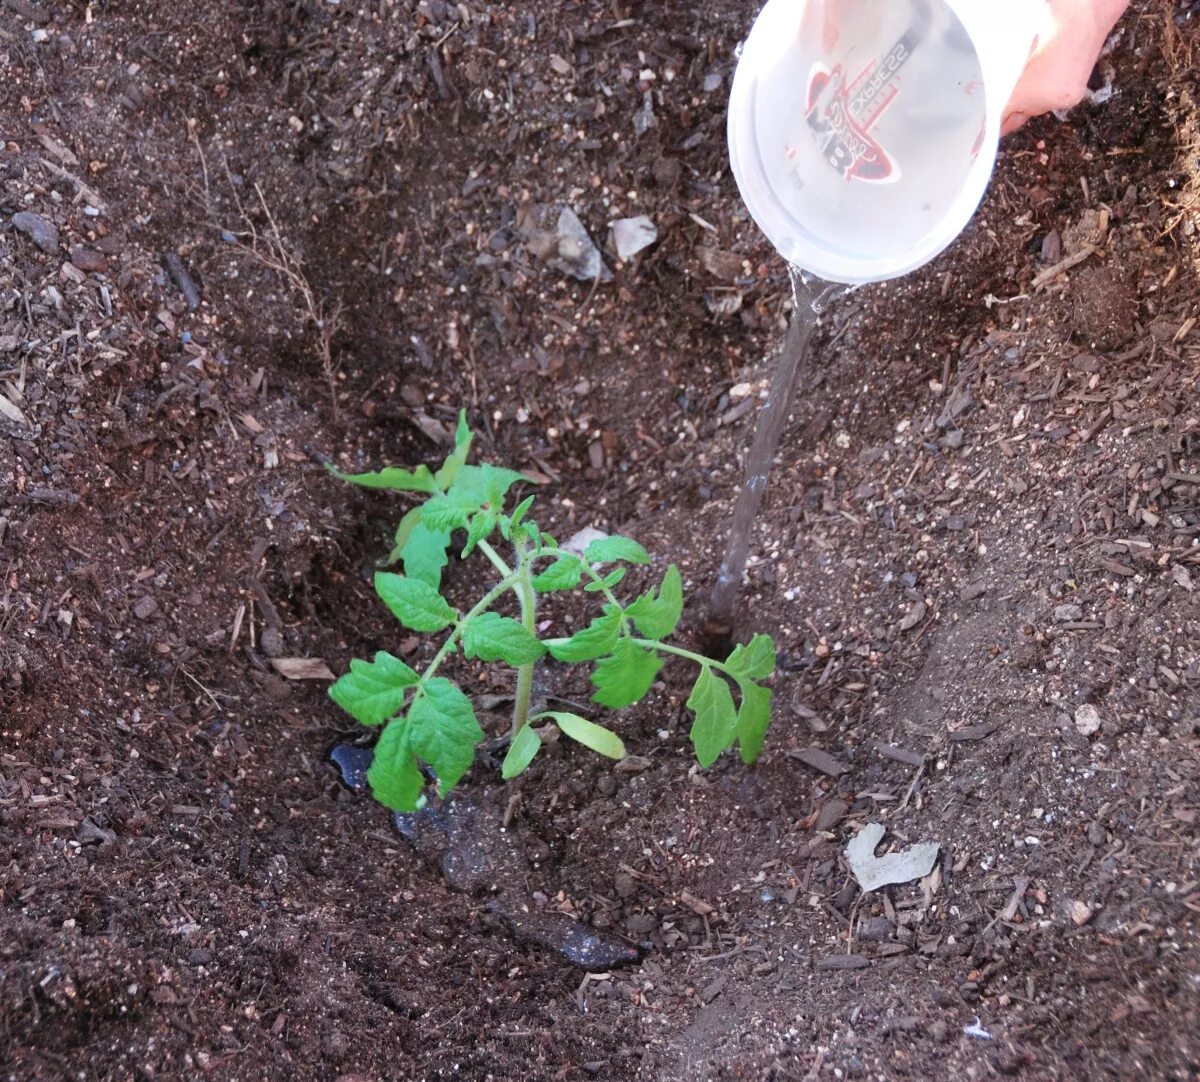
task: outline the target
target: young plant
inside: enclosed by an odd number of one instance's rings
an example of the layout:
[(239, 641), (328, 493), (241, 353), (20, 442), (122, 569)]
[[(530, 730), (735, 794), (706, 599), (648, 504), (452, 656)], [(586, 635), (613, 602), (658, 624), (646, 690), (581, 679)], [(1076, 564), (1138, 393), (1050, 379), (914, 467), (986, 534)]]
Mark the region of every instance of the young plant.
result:
[[(432, 770), (442, 796), (466, 774), (484, 737), (469, 697), (441, 670), (456, 653), (485, 662), (504, 662), (517, 670), (509, 748), (501, 772), (506, 780), (521, 774), (537, 755), (549, 725), (601, 755), (622, 759), (625, 745), (614, 733), (577, 714), (557, 711), (530, 714), (534, 665), (547, 654), (567, 663), (593, 663), (594, 702), (614, 710), (630, 706), (647, 695), (667, 656), (686, 658), (701, 669), (687, 704), (695, 715), (690, 735), (698, 761), (706, 768), (736, 742), (746, 764), (758, 759), (771, 715), (771, 690), (763, 684), (776, 668), (772, 638), (759, 634), (721, 663), (668, 642), (684, 610), (679, 568), (671, 564), (659, 585), (625, 605), (614, 592), (632, 566), (651, 562), (643, 546), (623, 536), (595, 539), (582, 555), (564, 550), (530, 518), (533, 496), (505, 512), (511, 488), (528, 480), (519, 473), (487, 464), (467, 465), (473, 435), (460, 415), (454, 451), (436, 472), (425, 466), (354, 475), (332, 471), (343, 480), (367, 488), (409, 493), (424, 497), (399, 523), (388, 565), (402, 564), (403, 574), (381, 571), (375, 575), (375, 591), (404, 627), (424, 634), (447, 634), (421, 673), (385, 650), (370, 661), (356, 660), (330, 690), (331, 698), (364, 726), (383, 727), (367, 777), (376, 798), (392, 809), (411, 812), (421, 806), (426, 782), (421, 763)], [(494, 570), (494, 580), (471, 608), (460, 612), (441, 595), (442, 575), (455, 534), (463, 537), (461, 557), (480, 552)], [(600, 598), (601, 613), (570, 637), (538, 638), (537, 608), (539, 596), (578, 589)], [(516, 596), (519, 620), (496, 611), (496, 605), (508, 594)]]

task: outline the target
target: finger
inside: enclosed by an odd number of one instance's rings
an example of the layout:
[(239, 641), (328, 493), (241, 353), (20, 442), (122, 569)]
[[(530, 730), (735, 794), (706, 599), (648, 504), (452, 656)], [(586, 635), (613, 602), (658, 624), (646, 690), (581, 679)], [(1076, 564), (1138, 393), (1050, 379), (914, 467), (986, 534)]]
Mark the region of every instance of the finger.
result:
[(1001, 132), (1002, 135), (1007, 135), (1015, 131), (1021, 127), (1030, 119), (1029, 115), (1018, 111), (1014, 111), (1007, 114), (1004, 119)]

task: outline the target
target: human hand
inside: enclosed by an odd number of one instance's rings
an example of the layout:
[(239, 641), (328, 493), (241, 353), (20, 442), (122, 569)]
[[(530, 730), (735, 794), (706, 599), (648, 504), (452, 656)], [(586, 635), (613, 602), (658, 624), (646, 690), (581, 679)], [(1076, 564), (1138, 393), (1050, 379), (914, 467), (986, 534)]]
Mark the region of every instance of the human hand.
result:
[(1049, 0), (1046, 21), (1040, 33), (1038, 43), (1019, 81), (1007, 108), (1002, 130), (1006, 134), (1018, 128), (1030, 118), (1053, 110), (1069, 108), (1082, 100), (1087, 91), (1087, 83), (1104, 44), (1116, 23), (1129, 4), (1129, 0)]

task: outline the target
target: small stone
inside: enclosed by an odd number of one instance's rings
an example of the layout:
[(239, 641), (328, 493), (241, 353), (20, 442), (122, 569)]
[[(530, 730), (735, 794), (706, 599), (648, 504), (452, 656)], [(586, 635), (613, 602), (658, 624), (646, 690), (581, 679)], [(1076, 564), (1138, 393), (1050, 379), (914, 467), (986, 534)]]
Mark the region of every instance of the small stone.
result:
[(1071, 902), (1070, 911), (1070, 915), (1073, 923), (1079, 927), (1083, 927), (1091, 921), (1094, 915), (1093, 909), (1085, 903), (1078, 900)]
[(938, 1019), (930, 1025), (928, 1029), (929, 1036), (938, 1043), (944, 1043), (948, 1040), (950, 1031), (947, 1023)]
[(618, 873), (614, 879), (614, 888), (617, 895), (624, 900), (634, 896), (637, 892), (637, 886), (636, 882), (632, 876), (626, 873)]
[(81, 246), (76, 246), (71, 249), (70, 258), (72, 264), (81, 271), (98, 273), (103, 272), (107, 269), (107, 260), (101, 252)]
[(988, 588), (986, 584), (981, 582), (974, 582), (965, 586), (960, 593), (960, 599), (965, 602), (973, 601), (983, 596), (987, 593)]
[(28, 236), (37, 247), (48, 254), (56, 254), (59, 249), (59, 233), (55, 226), (42, 216), (35, 213), (22, 211), (13, 215), (11, 219), (14, 228)]
[(951, 430), (942, 438), (941, 443), (944, 448), (950, 450), (958, 450), (962, 448), (965, 442), (965, 434), (962, 429), (956, 428)]
[(133, 610), (135, 616), (139, 619), (145, 620), (150, 618), (158, 612), (158, 605), (155, 599), (150, 596), (144, 596), (135, 603)]
[(1097, 820), (1092, 820), (1087, 827), (1087, 837), (1090, 844), (1097, 847), (1103, 845), (1107, 840), (1107, 831), (1103, 823)]
[(213, 956), (211, 951), (203, 948), (198, 948), (188, 952), (187, 958), (188, 964), (196, 966), (205, 965), (211, 962)]
[(1083, 704), (1075, 711), (1075, 726), (1080, 735), (1090, 737), (1100, 730), (1102, 723), (1101, 717), (1096, 707), (1090, 704)]
[(1080, 621), (1083, 617), (1083, 612), (1082, 607), (1076, 604), (1064, 604), (1058, 606), (1054, 611), (1054, 619), (1056, 623), (1068, 623)]
[(270, 658), (280, 658), (283, 654), (285, 645), (281, 634), (277, 628), (269, 627), (263, 630), (260, 639), (260, 645), (263, 653)]

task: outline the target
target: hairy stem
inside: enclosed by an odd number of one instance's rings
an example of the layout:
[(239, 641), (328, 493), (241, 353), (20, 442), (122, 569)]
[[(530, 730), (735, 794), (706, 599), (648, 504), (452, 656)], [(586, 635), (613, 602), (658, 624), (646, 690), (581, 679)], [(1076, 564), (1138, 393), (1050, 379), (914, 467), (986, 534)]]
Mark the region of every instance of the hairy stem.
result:
[(727, 667), (719, 661), (701, 655), (683, 648), (649, 639), (634, 639), (635, 644), (650, 650), (663, 652), (689, 660), (701, 666), (713, 668), (729, 674)]
[(518, 575), (511, 572), (506, 578), (491, 589), (472, 609), (458, 620), (453, 629), (422, 675), (422, 681), (432, 678), (440, 666), (452, 652), (470, 621), (489, 609), (507, 591), (516, 587)]
[(514, 572), (486, 540), (480, 540), (477, 546), (498, 571), (507, 578), (513, 576)]
[[(530, 564), (521, 552), (520, 569), (517, 573), (514, 588), (519, 600), (522, 624), (528, 632), (536, 638), (537, 634), (536, 619), (536, 594), (532, 584)], [(534, 666), (532, 662), (519, 668), (516, 688), (511, 737), (515, 737), (528, 722), (532, 697)]]

